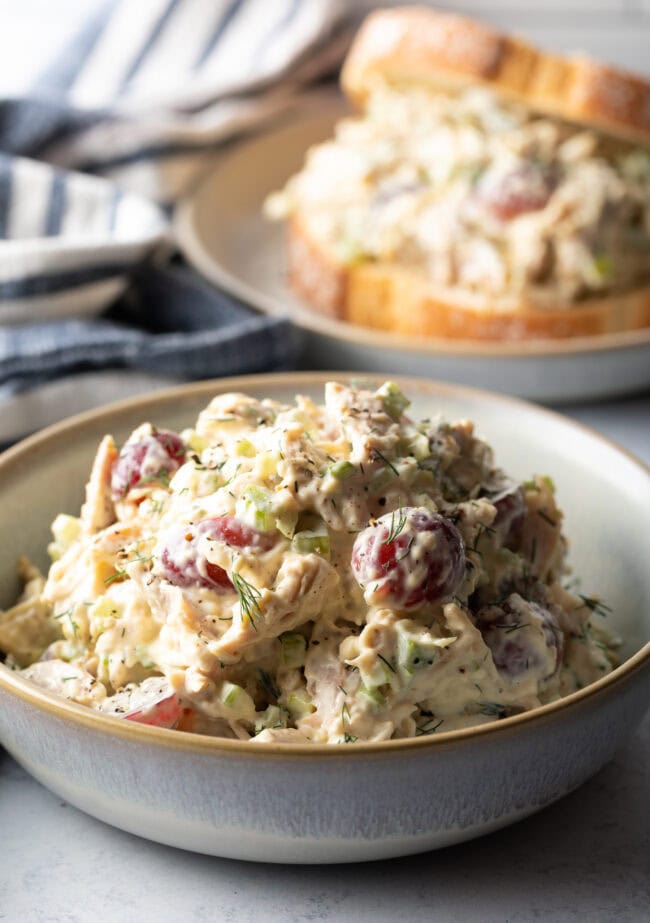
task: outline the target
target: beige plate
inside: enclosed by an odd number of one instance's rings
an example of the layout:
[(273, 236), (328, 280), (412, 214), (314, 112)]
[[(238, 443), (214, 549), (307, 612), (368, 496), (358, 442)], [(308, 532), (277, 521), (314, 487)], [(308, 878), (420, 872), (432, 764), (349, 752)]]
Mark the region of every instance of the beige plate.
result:
[[(607, 622), (624, 640), (621, 652), (625, 662), (611, 674), (567, 698), (534, 711), (472, 729), (409, 740), (349, 746), (268, 745), (211, 738), (139, 725), (94, 712), (45, 692), (0, 665), (0, 741), (37, 779), (74, 805), (125, 830), (172, 845), (222, 856), (284, 862), (343, 862), (398, 856), (465, 840), (524, 817), (576, 787), (608, 761), (647, 710), (650, 690), (650, 570), (648, 566), (648, 523), (650, 519), (650, 480), (648, 468), (598, 435), (556, 414), (504, 397), (427, 381), (405, 379), (401, 385), (412, 399), (414, 416), (475, 419), (478, 432), (494, 446), (498, 463), (521, 480), (536, 471), (553, 475), (571, 544), (571, 560), (588, 594), (601, 594), (613, 610)], [(236, 390), (289, 402), (297, 391), (320, 399), (326, 375), (297, 374), (241, 378), (196, 384), (126, 401), (53, 426), (11, 449), (0, 458), (0, 531), (8, 538), (0, 564), (0, 605), (8, 606), (16, 596), (15, 557), (24, 552), (45, 568), (49, 525), (57, 512), (77, 513), (96, 446), (104, 433), (111, 431), (120, 442), (144, 419), (176, 430), (187, 426), (215, 393)]]
[(284, 278), (282, 226), (264, 219), (260, 210), (267, 194), (282, 187), (287, 178), (301, 166), (307, 147), (330, 136), (333, 124), (343, 112), (341, 100), (321, 95), (274, 130), (231, 147), (189, 199), (180, 205), (175, 215), (175, 229), (179, 244), (189, 262), (210, 281), (261, 311), (272, 314), (288, 312), (305, 333), (305, 349), (302, 362), (304, 368), (350, 368), (434, 377), (553, 403), (612, 396), (642, 389), (650, 385), (650, 330), (561, 341), (491, 344), (471, 340), (463, 343), (390, 334), (328, 319), (309, 309), (289, 289)]

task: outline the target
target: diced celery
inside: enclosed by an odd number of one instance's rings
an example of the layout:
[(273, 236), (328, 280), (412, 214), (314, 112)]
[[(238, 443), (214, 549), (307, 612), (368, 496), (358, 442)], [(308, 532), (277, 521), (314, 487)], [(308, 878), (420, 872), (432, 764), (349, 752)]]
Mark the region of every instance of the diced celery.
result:
[(325, 556), (329, 555), (330, 549), (330, 542), (328, 533), (317, 532), (309, 530), (298, 532), (293, 536), (292, 543), (292, 550), (302, 553), (313, 553)]
[(295, 720), (306, 716), (316, 710), (315, 709), (309, 696), (306, 691), (295, 691), (290, 694), (287, 703), (287, 708), (290, 714)]
[(285, 632), (279, 637), (282, 647), (281, 655), (283, 666), (290, 668), (300, 668), (304, 663), (306, 648), (306, 640), (304, 636), (298, 633), (292, 632)]
[(329, 472), (335, 479), (343, 481), (348, 479), (354, 475), (357, 469), (353, 464), (346, 460), (341, 460), (331, 465), (328, 470)]
[(255, 719), (255, 732), (259, 733), (265, 729), (270, 728), (282, 728), (286, 727), (286, 712), (277, 705), (271, 705)]
[(250, 721), (254, 721), (255, 717), (255, 705), (253, 700), (249, 694), (240, 686), (225, 680), (221, 687), (220, 696), (220, 700), (226, 708), (232, 715), (233, 719), (241, 719)]
[(206, 496), (214, 492), (222, 484), (222, 476), (219, 470), (207, 470), (202, 467), (198, 467), (191, 461), (180, 467), (171, 479), (170, 486), (173, 493), (177, 495), (188, 494), (193, 497)]
[(384, 704), (385, 698), (378, 688), (374, 687), (375, 688), (367, 687), (362, 683), (359, 687), (359, 693), (372, 701), (376, 705), (380, 705)]
[(552, 478), (547, 475), (539, 475), (534, 478), (524, 481), (522, 485), (525, 490), (539, 490), (539, 481), (540, 481), (549, 488), (552, 493), (555, 493), (556, 487)]
[(157, 665), (151, 657), (149, 650), (149, 646), (146, 644), (137, 644), (134, 651), (137, 661), (141, 664), (144, 669), (151, 669)]
[(122, 612), (122, 607), (109, 596), (104, 596), (97, 600), (93, 605), (88, 608), (88, 616), (91, 627), (91, 633), (96, 638), (115, 624), (115, 620), (121, 616)]
[(255, 472), (258, 477), (263, 480), (274, 476), (277, 472), (279, 456), (276, 452), (270, 451), (259, 452), (256, 458), (255, 468)]
[(422, 461), (430, 456), (431, 454), (428, 437), (421, 433), (416, 433), (409, 441), (408, 446), (410, 453), (415, 457), (417, 461)]
[(240, 514), (256, 528), (262, 531), (272, 531), (276, 526), (276, 519), (272, 510), (272, 500), (270, 492), (264, 488), (253, 486), (248, 487), (244, 492), (241, 499), (238, 503), (238, 508), (241, 504)]
[(54, 539), (54, 541), (48, 545), (48, 552), (52, 560), (56, 560), (73, 544), (78, 540), (81, 534), (81, 521), (79, 518), (65, 514), (58, 514), (52, 524), (51, 529)]
[(209, 441), (203, 436), (194, 430), (189, 429), (183, 431), (182, 436), (184, 442), (192, 452), (197, 453), (199, 456), (209, 445)]
[(595, 256), (593, 260), (593, 265), (597, 275), (600, 280), (605, 281), (609, 279), (613, 272), (613, 264), (611, 259), (607, 254), (601, 253)]
[(294, 535), (296, 526), (298, 519), (298, 511), (281, 511), (276, 517), (276, 527), (286, 538), (291, 539)]
[(385, 382), (377, 393), (383, 400), (384, 405), (389, 416), (396, 421), (399, 421), (410, 402), (396, 384), (392, 382)]
[(254, 445), (247, 439), (242, 439), (237, 442), (235, 450), (236, 455), (251, 458), (255, 457), (257, 451)]
[(430, 665), (435, 658), (437, 653), (436, 646), (425, 641), (418, 642), (407, 634), (401, 632), (398, 637), (398, 651), (397, 658), (399, 668), (409, 674), (411, 674), (417, 669)]

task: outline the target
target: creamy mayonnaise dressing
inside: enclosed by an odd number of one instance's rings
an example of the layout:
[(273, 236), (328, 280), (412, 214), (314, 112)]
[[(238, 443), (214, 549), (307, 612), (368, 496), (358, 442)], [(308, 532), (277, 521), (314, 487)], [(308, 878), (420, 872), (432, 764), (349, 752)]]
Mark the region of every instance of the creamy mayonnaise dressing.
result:
[(612, 670), (611, 640), (591, 622), (594, 610), (605, 613), (605, 605), (564, 587), (566, 543), (552, 480), (542, 475), (518, 485), (495, 466), (492, 451), (467, 421), (413, 420), (407, 415), (408, 400), (393, 383), (374, 390), (329, 382), (323, 407), (299, 395), (292, 406), (233, 393), (214, 397), (192, 428), (179, 435), (145, 423), (132, 434), (119, 453), (110, 435), (101, 442), (80, 516), (60, 515), (53, 524), (52, 564), (46, 580), (25, 561), (21, 566), (26, 590), (16, 606), (0, 615), (0, 645), (10, 665), (41, 686), (102, 712), (149, 724), (248, 740), (344, 743), (426, 735), (487, 722), (539, 706), (579, 688)]
[(284, 190), (268, 198), (265, 212), (275, 219), (298, 214), (311, 237), (343, 264), (375, 260), (415, 268), (438, 285), (458, 287), (506, 303), (529, 299), (540, 306), (567, 307), (583, 297), (631, 288), (650, 278), (650, 150), (537, 113), (479, 87), (452, 93), (413, 86), (392, 86), (377, 82), (362, 117), (344, 119), (337, 125), (334, 138), (311, 149), (302, 170), (291, 179)]

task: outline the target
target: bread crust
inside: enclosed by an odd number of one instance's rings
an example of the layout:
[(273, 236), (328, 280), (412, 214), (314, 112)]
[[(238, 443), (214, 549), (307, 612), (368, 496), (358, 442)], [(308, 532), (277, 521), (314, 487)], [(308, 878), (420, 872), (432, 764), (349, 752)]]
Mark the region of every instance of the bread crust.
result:
[(532, 109), (565, 120), (595, 127), (604, 132), (650, 145), (650, 82), (622, 70), (601, 64), (584, 56), (562, 56), (544, 52), (517, 38), (503, 34), (477, 21), (424, 7), (414, 7), (374, 11), (364, 21), (346, 58), (341, 77), (342, 89), (355, 104), (362, 106), (373, 86), (381, 79), (390, 83), (412, 83), (439, 88), (446, 85), (484, 84), (498, 93), (525, 103)]
[(294, 216), (287, 226), (288, 280), (296, 293), (322, 314), (358, 325), (404, 334), (451, 339), (504, 340), (553, 339), (596, 335), (650, 327), (650, 286), (557, 309), (544, 309), (523, 303), (515, 308), (471, 304), (471, 294), (441, 289), (414, 271), (386, 263), (362, 263), (350, 266), (341, 265), (310, 237), (300, 217)]

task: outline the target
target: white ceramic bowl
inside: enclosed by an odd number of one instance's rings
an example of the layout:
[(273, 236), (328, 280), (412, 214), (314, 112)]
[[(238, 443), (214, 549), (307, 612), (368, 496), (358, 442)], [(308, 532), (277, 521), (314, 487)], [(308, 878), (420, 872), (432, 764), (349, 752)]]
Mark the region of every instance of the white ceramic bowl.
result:
[[(494, 445), (500, 465), (522, 479), (535, 471), (553, 475), (572, 544), (571, 558), (590, 593), (600, 593), (612, 609), (611, 627), (623, 637), (625, 662), (610, 675), (557, 703), (478, 728), (411, 740), (349, 746), (269, 745), (217, 739), (147, 727), (97, 714), (45, 692), (0, 665), (0, 740), (14, 757), (43, 784), (82, 810), (125, 830), (174, 846), (221, 856), (277, 862), (346, 862), (403, 855), (465, 840), (523, 818), (576, 787), (607, 762), (647, 709), (650, 689), (650, 570), (649, 566), (650, 478), (647, 468), (606, 440), (562, 417), (512, 399), (428, 381), (402, 380), (417, 415), (474, 418), (480, 434)], [(78, 512), (91, 460), (100, 437), (108, 430), (121, 440), (143, 419), (178, 429), (190, 422), (215, 392), (235, 389), (286, 400), (298, 392), (320, 396), (326, 375), (257, 376), (203, 383), (135, 399), (57, 425), (11, 449), (0, 459), (1, 523), (6, 549), (0, 567), (0, 604), (8, 605), (16, 594), (15, 557), (26, 552), (44, 567), (49, 524), (58, 511)]]

